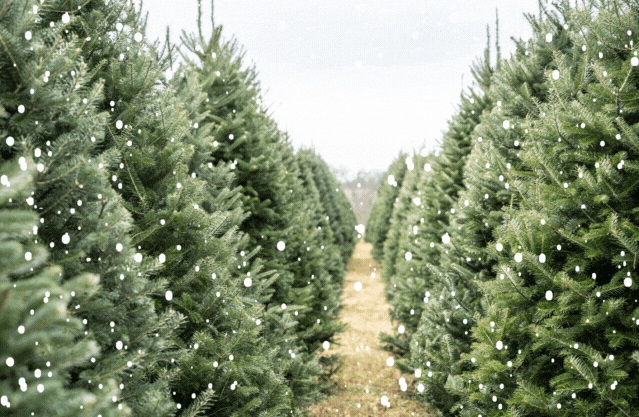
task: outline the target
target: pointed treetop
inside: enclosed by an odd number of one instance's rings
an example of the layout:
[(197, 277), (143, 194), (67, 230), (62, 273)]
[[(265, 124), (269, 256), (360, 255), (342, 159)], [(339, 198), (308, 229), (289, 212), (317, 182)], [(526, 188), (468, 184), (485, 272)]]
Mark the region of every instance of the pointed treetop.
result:
[(203, 42), (202, 23), (201, 19), (202, 17), (202, 4), (201, 0), (197, 0), (197, 25), (198, 35)]
[(490, 27), (487, 23), (486, 28), (486, 32), (487, 44), (484, 53), (484, 65), (489, 66), (490, 66), (490, 48), (491, 44), (490, 33)]
[(496, 68), (499, 68), (501, 59), (501, 54), (499, 40), (499, 18), (498, 9), (496, 9), (496, 18), (495, 22), (496, 28), (496, 37), (495, 41), (496, 53)]
[(211, 20), (212, 28), (215, 29), (214, 12), (214, 0), (211, 0)]

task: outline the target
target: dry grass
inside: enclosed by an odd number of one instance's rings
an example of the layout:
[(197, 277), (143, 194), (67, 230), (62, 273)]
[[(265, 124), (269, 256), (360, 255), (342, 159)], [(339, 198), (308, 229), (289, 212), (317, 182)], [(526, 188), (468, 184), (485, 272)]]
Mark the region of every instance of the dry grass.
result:
[[(342, 320), (348, 327), (338, 338), (339, 345), (331, 346), (330, 351), (344, 356), (344, 365), (334, 377), (338, 390), (323, 402), (308, 408), (312, 416), (384, 416), (388, 417), (429, 416), (424, 403), (408, 398), (407, 394), (401, 392), (398, 381), (402, 375), (396, 367), (387, 367), (386, 360), (391, 354), (380, 349), (379, 332), (391, 332), (392, 328), (388, 312), (384, 286), (378, 267), (371, 258), (371, 245), (360, 240), (350, 262), (344, 285)], [(383, 395), (388, 396), (391, 405), (389, 409), (382, 405), (380, 400)], [(357, 292), (354, 287), (356, 282), (361, 282), (363, 288)], [(408, 381), (411, 391), (411, 376), (404, 375)]]

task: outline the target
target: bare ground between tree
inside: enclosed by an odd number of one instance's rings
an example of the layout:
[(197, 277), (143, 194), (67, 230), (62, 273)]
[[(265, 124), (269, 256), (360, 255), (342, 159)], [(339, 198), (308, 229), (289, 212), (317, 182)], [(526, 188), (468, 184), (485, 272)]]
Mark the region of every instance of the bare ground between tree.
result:
[[(329, 352), (344, 355), (344, 365), (333, 378), (337, 386), (336, 391), (324, 401), (309, 408), (312, 416), (376, 416), (397, 417), (414, 416), (425, 417), (430, 416), (424, 403), (400, 390), (399, 380), (402, 375), (396, 366), (388, 366), (387, 361), (391, 353), (381, 350), (379, 339), (380, 332), (392, 332), (392, 326), (388, 313), (389, 306), (385, 297), (385, 287), (377, 264), (371, 258), (371, 244), (360, 241), (356, 247), (345, 278), (342, 300), (344, 307), (341, 313), (341, 319), (349, 327), (337, 338), (337, 343), (330, 347)], [(411, 375), (403, 375), (407, 379), (409, 392), (414, 390)], [(390, 400), (390, 407), (383, 406), (380, 399), (385, 395)], [(361, 282), (361, 289), (357, 290), (354, 285)]]

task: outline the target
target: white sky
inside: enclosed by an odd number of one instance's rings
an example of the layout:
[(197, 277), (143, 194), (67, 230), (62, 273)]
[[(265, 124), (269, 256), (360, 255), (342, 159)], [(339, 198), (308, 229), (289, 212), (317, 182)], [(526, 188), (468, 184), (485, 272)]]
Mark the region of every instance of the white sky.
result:
[[(484, 52), (486, 24), (491, 26), (491, 42), (494, 50), (495, 9), (499, 8), (501, 56), (508, 56), (513, 49), (510, 37), (529, 37), (530, 30), (523, 16), (524, 12), (538, 13), (537, 0), (367, 0), (215, 0), (215, 24), (224, 26), (225, 37), (235, 36), (246, 50), (247, 64), (255, 63), (267, 105), (281, 128), (288, 131), (295, 146), (313, 146), (331, 166), (346, 169), (352, 176), (360, 170), (384, 170), (400, 151), (436, 147), (448, 120), (454, 113), (461, 89), (462, 73), (466, 86), (470, 80), (469, 65)], [(145, 0), (144, 7), (149, 13), (147, 36), (151, 39), (164, 36), (166, 25), (170, 26), (174, 43), (182, 30), (196, 31), (196, 0)], [(205, 32), (210, 31), (209, 0), (203, 0)]]

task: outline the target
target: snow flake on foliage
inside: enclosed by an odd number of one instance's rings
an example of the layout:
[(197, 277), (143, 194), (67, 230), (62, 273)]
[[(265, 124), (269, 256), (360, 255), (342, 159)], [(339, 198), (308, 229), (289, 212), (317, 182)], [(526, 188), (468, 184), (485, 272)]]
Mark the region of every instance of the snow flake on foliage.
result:
[(546, 42), (550, 43), (551, 41), (552, 43), (553, 38), (553, 34), (551, 33), (547, 33), (545, 37)]
[(26, 31), (24, 36), (27, 41), (31, 40), (32, 38), (32, 32), (30, 31)]
[(284, 241), (279, 241), (276, 246), (279, 252), (280, 251), (284, 251), (286, 247), (286, 245)]
[(509, 120), (504, 120), (502, 124), (503, 128), (506, 129), (510, 129), (511, 125)]
[(626, 277), (624, 280), (624, 286), (627, 287), (631, 287), (633, 282), (631, 278), (630, 277)]
[(634, 55), (631, 59), (631, 64), (634, 68), (635, 67), (639, 65), (639, 58), (635, 56)]
[(558, 80), (560, 76), (560, 75), (559, 71), (555, 69), (555, 70), (552, 71), (552, 79), (554, 80)]
[(388, 357), (386, 361), (386, 365), (390, 367), (392, 367), (393, 366), (395, 362), (393, 357)]
[(415, 166), (413, 160), (414, 159), (410, 156), (408, 156), (405, 161), (407, 166), (407, 168), (409, 171), (413, 171)]
[(65, 245), (70, 243), (70, 237), (68, 233), (66, 233), (62, 236), (61, 240), (64, 245), (65, 243)]
[(517, 252), (514, 256), (514, 260), (518, 263), (522, 262), (523, 258), (523, 254), (519, 252)]
[(441, 239), (443, 244), (447, 244), (450, 243), (451, 239), (450, 235), (447, 233), (445, 233), (442, 237)]
[(143, 257), (141, 253), (136, 253), (134, 256), (134, 261), (138, 263), (141, 263), (143, 259)]
[(167, 290), (165, 293), (165, 298), (167, 301), (171, 301), (173, 298), (173, 294), (171, 290)]
[(247, 288), (252, 286), (252, 279), (249, 277), (248, 277), (244, 279), (244, 286), (247, 287)]
[(354, 287), (355, 291), (359, 291), (358, 292), (362, 290), (362, 283), (359, 281), (358, 281), (354, 283)]
[(123, 128), (123, 124), (122, 120), (117, 120), (116, 123), (116, 129), (118, 129), (119, 130)]
[(410, 251), (405, 253), (405, 260), (407, 261), (411, 261), (413, 256), (412, 257), (412, 253)]
[(496, 349), (498, 350), (502, 350), (504, 346), (502, 341), (500, 340), (496, 342)]
[(500, 252), (503, 250), (503, 244), (499, 242), (497, 242), (496, 245), (496, 250)]
[(7, 146), (13, 146), (15, 142), (14, 138), (12, 136), (8, 136), (6, 139), (6, 142)]
[(322, 347), (324, 350), (328, 350), (330, 347), (330, 343), (329, 341), (325, 341), (322, 343)]
[(546, 259), (546, 255), (543, 253), (542, 252), (539, 256), (539, 262), (541, 263), (545, 263)]
[(26, 110), (24, 105), (20, 104), (22, 105), (19, 105), (17, 109), (18, 111), (18, 113), (23, 114), (25, 111)]
[(8, 357), (5, 362), (8, 367), (13, 367), (15, 363), (13, 357)]
[(136, 32), (134, 36), (134, 40), (139, 43), (140, 42), (142, 41), (143, 37), (143, 36), (140, 32)]
[(62, 15), (61, 19), (63, 24), (68, 24), (70, 21), (70, 16), (68, 12), (66, 12)]
[(545, 294), (545, 296), (546, 300), (550, 301), (553, 299), (553, 295), (554, 296), (552, 291), (551, 290), (547, 290)]

